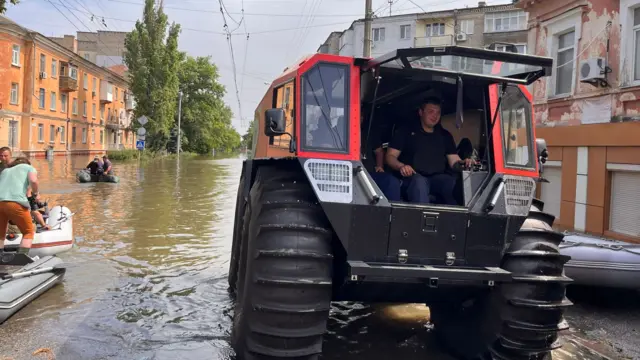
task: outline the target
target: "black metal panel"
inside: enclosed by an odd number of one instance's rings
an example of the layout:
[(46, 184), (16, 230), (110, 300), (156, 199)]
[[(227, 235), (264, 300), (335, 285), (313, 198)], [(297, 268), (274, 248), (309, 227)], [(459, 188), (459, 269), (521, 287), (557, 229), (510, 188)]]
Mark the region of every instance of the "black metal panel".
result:
[(462, 264), (465, 256), (465, 242), (468, 214), (463, 210), (418, 206), (393, 206), (389, 239), (388, 257), (396, 257), (400, 249), (407, 250), (409, 263), (417, 262), (426, 263), (417, 259), (428, 259), (427, 264), (445, 264), (447, 257), (447, 253), (453, 253), (456, 259), (455, 264)]
[[(512, 279), (511, 273), (498, 267), (479, 267), (475, 268), (447, 267), (443, 267), (424, 265), (401, 265), (374, 263), (368, 263), (360, 261), (348, 261), (350, 267), (349, 276), (354, 281), (368, 281), (367, 278), (375, 278), (380, 279), (385, 278), (390, 282), (397, 281), (403, 279), (409, 280), (411, 279), (425, 281), (427, 286), (434, 287), (438, 287), (441, 282), (453, 283), (466, 280), (486, 282), (490, 281), (499, 282), (510, 282)], [(359, 277), (354, 280), (353, 276)]]
[(348, 256), (349, 260), (370, 260), (383, 257), (387, 254), (390, 226), (389, 222), (391, 211), (391, 207), (385, 207), (362, 205), (351, 205), (350, 230)]
[(473, 199), (474, 196), (481, 187), (487, 182), (487, 178), (490, 174), (486, 171), (479, 171), (475, 172), (469, 171), (463, 171), (461, 180), (462, 184), (462, 191), (464, 199), (464, 206), (468, 207)]
[(507, 236), (507, 223), (508, 217), (504, 216), (490, 216), (471, 213), (469, 217), (469, 227), (467, 233), (465, 258), (467, 266), (500, 266), (504, 246)]

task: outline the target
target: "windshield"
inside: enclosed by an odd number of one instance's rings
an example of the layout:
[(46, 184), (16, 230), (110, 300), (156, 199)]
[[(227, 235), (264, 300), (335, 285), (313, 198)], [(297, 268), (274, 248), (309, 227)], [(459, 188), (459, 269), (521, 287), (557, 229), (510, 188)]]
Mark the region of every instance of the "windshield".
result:
[(535, 158), (533, 154), (532, 117), (531, 104), (518, 86), (510, 85), (503, 96), (500, 107), (500, 114), (503, 138), (504, 162), (506, 167), (511, 167), (535, 169)]
[(432, 56), (408, 57), (407, 59), (413, 68), (434, 69), (455, 72), (461, 72), (482, 75), (487, 75), (503, 77), (510, 77), (540, 70), (540, 66), (527, 65), (515, 63), (503, 62), (499, 72), (494, 72), (494, 65), (495, 61), (476, 58), (447, 55), (442, 56)]
[(346, 95), (348, 91), (348, 66), (336, 64), (324, 64), (320, 63), (302, 76), (302, 97), (304, 106), (302, 110), (303, 148), (327, 151), (347, 152), (347, 127), (348, 99)]

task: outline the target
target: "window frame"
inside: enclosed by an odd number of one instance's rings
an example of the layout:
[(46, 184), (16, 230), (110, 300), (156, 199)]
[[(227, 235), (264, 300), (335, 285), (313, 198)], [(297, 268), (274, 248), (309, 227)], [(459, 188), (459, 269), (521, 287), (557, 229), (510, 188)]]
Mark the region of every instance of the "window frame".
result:
[[(299, 112), (300, 116), (299, 127), (300, 139), (297, 144), (301, 150), (306, 153), (318, 153), (344, 155), (350, 154), (350, 133), (351, 121), (350, 117), (351, 109), (351, 69), (350, 64), (344, 63), (329, 62), (323, 61), (319, 61), (300, 75), (300, 88), (299, 92), (300, 96)], [(306, 145), (306, 106), (304, 96), (304, 87), (305, 76), (321, 66), (325, 66), (343, 68), (345, 72), (345, 88), (344, 93), (345, 105), (344, 110), (345, 132), (344, 149), (340, 150), (315, 147)]]
[(88, 75), (85, 71), (85, 73), (83, 73), (83, 88), (84, 90), (88, 90)]
[[(425, 37), (429, 38), (432, 37), (436, 37), (445, 36), (446, 34), (446, 24), (443, 22), (433, 22), (435, 23), (430, 23), (425, 25)], [(438, 29), (441, 29), (441, 34), (439, 30), (439, 33), (434, 35), (434, 30), (437, 26)]]
[(96, 104), (92, 102), (92, 119), (96, 119)]
[(65, 113), (67, 112), (68, 100), (68, 95), (64, 93), (61, 93), (60, 100), (61, 107), (60, 110), (61, 112)]
[[(532, 102), (522, 90), (521, 85), (508, 84), (506, 89), (515, 89), (519, 92), (521, 96), (529, 105), (524, 108), (529, 114), (531, 121), (525, 121), (527, 140), (528, 156), (532, 165), (528, 166), (516, 164), (507, 162), (507, 145), (505, 135), (503, 113), (502, 108), (505, 101), (501, 102), (500, 107), (496, 110), (499, 111), (500, 131), (502, 135), (501, 138), (501, 147), (503, 168), (508, 169), (526, 171), (537, 171), (537, 158), (534, 150), (536, 145), (535, 143), (533, 126), (534, 116), (532, 108)], [(507, 95), (505, 92), (505, 98)]]
[(57, 109), (57, 95), (55, 91), (50, 91), (50, 102), (51, 102), (50, 106), (50, 110), (52, 111), (56, 111)]
[(21, 46), (17, 44), (13, 44), (12, 47), (12, 54), (11, 65), (14, 66), (19, 67), (21, 66), (20, 59)]
[[(633, 62), (630, 67), (634, 69), (636, 61), (640, 60), (640, 59), (635, 59), (634, 42), (634, 10), (640, 6), (636, 0), (621, 0), (619, 5), (620, 32), (620, 59), (633, 59)], [(620, 86), (625, 87), (640, 86), (640, 80), (634, 80), (634, 71), (625, 71), (630, 66), (619, 66), (619, 72)]]
[[(558, 89), (557, 77), (559, 73), (561, 67), (569, 66), (567, 62), (560, 64), (558, 59), (560, 54), (566, 52), (571, 51), (572, 56), (570, 62), (573, 64), (571, 65), (572, 71), (572, 84), (575, 80), (576, 64), (576, 46), (575, 39), (577, 35), (574, 28), (568, 31), (554, 35), (556, 44), (554, 54), (554, 69), (553, 73), (555, 77), (554, 84), (554, 88), (550, 90), (553, 91), (553, 95), (559, 97), (568, 96), (573, 93), (573, 86), (571, 86), (567, 92), (559, 92)], [(563, 35), (564, 36), (573, 33), (574, 43), (569, 45), (562, 48), (559, 47), (560, 39)]]
[[(290, 94), (293, 94), (291, 108), (290, 112), (291, 116), (291, 124), (290, 133), (295, 135), (296, 127), (296, 93), (296, 88), (295, 77), (282, 82), (277, 86), (273, 88), (272, 108), (281, 108), (284, 106), (289, 104), (286, 100), (287, 90), (291, 89)], [(274, 146), (280, 148), (284, 148), (288, 149), (290, 141), (289, 137), (286, 135), (280, 135), (276, 137), (274, 136), (269, 138), (269, 146)], [(282, 102), (279, 107), (278, 100), (278, 92), (281, 88), (283, 92), (282, 97)], [(287, 129), (287, 124), (286, 120), (287, 114), (287, 110), (283, 108), (285, 111), (285, 129)], [(287, 86), (291, 84), (291, 87)]]
[(82, 129), (82, 135), (81, 133), (82, 139), (81, 137), (82, 144), (86, 144), (87, 142), (87, 129), (88, 128), (84, 127)]
[[(501, 11), (489, 12), (485, 13), (484, 20), (484, 33), (498, 33), (505, 32), (522, 31), (526, 31), (529, 17), (527, 12), (523, 10), (509, 10), (505, 11)], [(510, 19), (515, 16), (511, 14), (517, 14), (516, 18), (518, 23), (516, 29), (508, 28), (510, 29), (504, 29), (496, 30), (496, 19), (501, 19), (501, 25), (504, 19)], [(520, 22), (520, 17), (524, 15), (524, 20), (522, 24)], [(488, 25), (490, 20), (492, 25), (490, 28)]]
[(400, 25), (400, 39), (403, 40), (410, 40), (411, 38), (411, 32), (412, 28), (411, 24), (402, 24), (404, 25)]
[(39, 123), (37, 128), (38, 130), (38, 143), (44, 143), (44, 124), (40, 123)]
[(85, 118), (87, 118), (87, 102), (85, 99), (83, 102), (83, 115), (81, 115)]
[[(19, 98), (20, 100), (19, 93), (19, 83), (12, 82), (10, 86), (10, 98), (9, 103), (12, 105), (19, 105)], [(15, 86), (15, 102), (14, 99), (14, 84)]]
[[(467, 35), (473, 35), (474, 33), (475, 23), (474, 19), (461, 19), (460, 22), (459, 27), (459, 31)], [(467, 31), (470, 23), (471, 31)], [(467, 24), (464, 27), (463, 24)]]
[(77, 81), (78, 73), (78, 68), (73, 66), (69, 66), (69, 77)]
[(78, 141), (77, 140), (76, 126), (75, 126), (72, 127), (71, 140), (72, 144), (74, 144)]
[(72, 101), (72, 115), (78, 115), (78, 100), (77, 98), (73, 98)]
[[(371, 38), (372, 42), (376, 43), (377, 42), (384, 42), (386, 37), (386, 31), (385, 27), (377, 27), (371, 29)], [(378, 35), (378, 39), (376, 41), (376, 34)]]
[(40, 53), (40, 65), (39, 69), (41, 73), (46, 72), (46, 54), (42, 53)]
[(46, 105), (46, 91), (44, 88), (40, 88), (39, 91), (38, 107), (41, 109), (45, 109)]
[(56, 126), (54, 125), (50, 125), (49, 128), (50, 128), (50, 132), (49, 143), (51, 144), (55, 144), (56, 132)]
[(61, 127), (60, 125), (60, 143), (62, 144), (66, 144), (66, 128), (63, 124)]
[[(545, 96), (549, 99), (569, 97), (575, 93), (576, 85), (577, 67), (575, 61), (575, 51), (580, 50), (579, 42), (582, 32), (582, 8), (577, 8), (548, 21), (542, 23), (542, 27), (545, 28), (548, 34), (547, 39), (547, 53), (552, 55), (554, 59), (554, 67), (551, 74), (546, 80), (546, 87)], [(575, 31), (574, 42), (574, 58), (572, 74), (571, 89), (570, 93), (564, 94), (556, 94), (555, 91), (557, 76), (557, 62), (558, 36), (572, 31)]]
[(57, 78), (58, 76), (58, 63), (57, 59), (53, 59), (52, 57), (51, 64), (51, 78)]

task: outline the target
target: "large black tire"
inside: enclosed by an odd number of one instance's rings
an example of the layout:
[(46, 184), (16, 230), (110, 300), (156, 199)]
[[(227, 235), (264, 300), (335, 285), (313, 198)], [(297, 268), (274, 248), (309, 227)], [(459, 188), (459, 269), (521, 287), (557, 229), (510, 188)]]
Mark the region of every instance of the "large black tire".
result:
[[(245, 212), (248, 216), (245, 221), (247, 233), (241, 245), (237, 295), (232, 334), (232, 344), (240, 359), (277, 359), (294, 358), (299, 360), (316, 359), (322, 351), (322, 343), (329, 314), (332, 291), (332, 270), (333, 260), (331, 243), (333, 236), (330, 226), (307, 181), (301, 171), (283, 171), (273, 167), (262, 167), (258, 171), (250, 193), (250, 199)], [(241, 256), (246, 246), (245, 265)]]
[(236, 203), (234, 222), (234, 227), (232, 245), (232, 249), (230, 259), (228, 278), (229, 290), (234, 293), (236, 290), (238, 275), (238, 267), (243, 225), (243, 217), (245, 212), (246, 202), (242, 193), (244, 186), (244, 176), (241, 176), (238, 188)]
[(441, 341), (454, 355), (464, 359), (492, 358), (498, 360), (529, 360), (550, 358), (550, 351), (561, 346), (558, 334), (569, 327), (564, 318), (564, 310), (572, 304), (565, 296), (566, 286), (571, 280), (564, 275), (564, 265), (570, 258), (559, 253), (559, 245), (563, 238), (563, 234), (553, 231), (554, 216), (542, 212), (543, 203), (536, 199), (533, 204), (529, 215), (506, 252), (501, 267), (513, 273), (514, 281), (510, 283), (499, 284), (494, 289), (463, 301), (446, 304), (441, 303), (432, 305), (432, 322)]

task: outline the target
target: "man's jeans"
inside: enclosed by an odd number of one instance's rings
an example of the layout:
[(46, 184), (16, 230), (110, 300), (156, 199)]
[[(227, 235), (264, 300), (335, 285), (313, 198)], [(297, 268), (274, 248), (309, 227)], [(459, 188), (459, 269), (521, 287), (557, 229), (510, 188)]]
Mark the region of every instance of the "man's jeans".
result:
[(382, 191), (389, 201), (400, 202), (402, 201), (401, 194), (401, 180), (394, 176), (393, 174), (384, 172), (380, 173), (376, 172), (369, 173), (373, 179)]
[(418, 203), (427, 204), (431, 203), (430, 199), (430, 195), (434, 195), (446, 205), (458, 205), (453, 195), (456, 179), (453, 175), (443, 173), (441, 174), (437, 174), (426, 177), (418, 174), (413, 175), (402, 182), (402, 187), (405, 192), (406, 190), (407, 200), (411, 203)]

